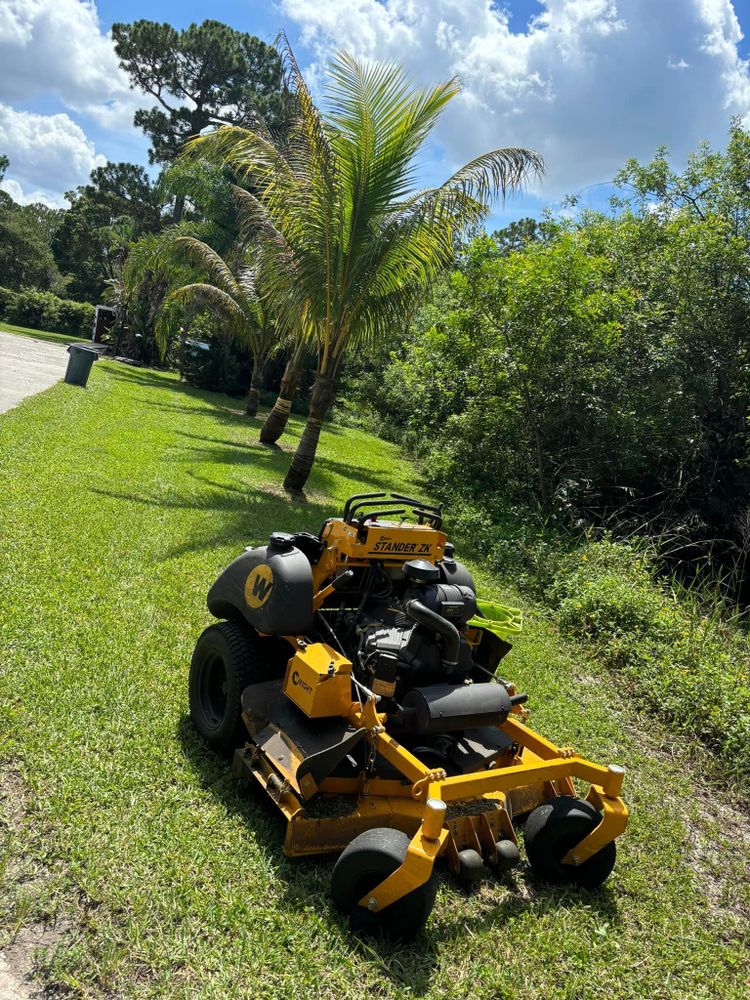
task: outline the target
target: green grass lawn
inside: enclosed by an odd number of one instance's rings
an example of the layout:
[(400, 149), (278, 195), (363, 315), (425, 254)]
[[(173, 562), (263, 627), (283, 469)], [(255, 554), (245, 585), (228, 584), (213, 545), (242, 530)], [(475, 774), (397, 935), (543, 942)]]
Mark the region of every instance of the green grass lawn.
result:
[(89, 340), (89, 337), (75, 336), (67, 334), (45, 331), (9, 324), (0, 320), (0, 332), (7, 332), (35, 339), (66, 344), (79, 342)]
[[(426, 934), (407, 948), (354, 938), (328, 899), (332, 858), (289, 860), (282, 857), (283, 826), (268, 803), (236, 787), (225, 763), (205, 751), (187, 723), (186, 676), (194, 640), (210, 620), (204, 598), (215, 574), (247, 544), (263, 542), (271, 530), (317, 529), (351, 492), (376, 488), (420, 489), (412, 467), (393, 447), (359, 432), (326, 427), (306, 502), (290, 501), (278, 487), (302, 425), (294, 419), (278, 453), (256, 444), (258, 423), (241, 415), (239, 402), (184, 387), (171, 376), (99, 361), (85, 390), (61, 384), (0, 417), (0, 846), (0, 945), (34, 939), (29, 929), (54, 924), (49, 951), (35, 955), (39, 980), (82, 996), (317, 998), (401, 997), (506, 998), (745, 997), (748, 984), (748, 824), (722, 791), (701, 781), (696, 753), (639, 715), (609, 676), (597, 673), (532, 609), (506, 669), (530, 695), (533, 724), (557, 741), (629, 769), (624, 793), (633, 810), (614, 874), (597, 894), (535, 886), (524, 867), (469, 894), (441, 874), (437, 904)], [(517, 596), (479, 571), (486, 596)]]

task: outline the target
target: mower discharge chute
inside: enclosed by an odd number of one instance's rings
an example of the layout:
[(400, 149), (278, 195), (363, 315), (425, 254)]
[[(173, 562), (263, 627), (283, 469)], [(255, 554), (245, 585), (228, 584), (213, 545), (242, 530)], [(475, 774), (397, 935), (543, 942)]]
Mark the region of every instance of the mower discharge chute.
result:
[[(516, 830), (522, 823), (528, 862), (543, 880), (595, 888), (607, 878), (615, 862), (615, 839), (626, 827), (627, 810), (620, 796), (623, 768), (592, 763), (571, 750), (558, 747), (526, 726), (525, 696), (495, 673), (521, 623), (519, 611), (477, 599), (470, 571), (457, 560), (443, 530), (440, 508), (397, 494), (376, 493), (353, 496), (340, 517), (327, 520), (318, 535), (273, 533), (267, 546), (247, 549), (217, 578), (208, 595), (208, 611), (221, 620), (201, 634), (192, 659), (189, 688), (191, 716), (200, 733), (215, 750), (234, 750), (234, 773), (260, 784), (287, 819), (284, 850), (289, 856), (341, 851), (331, 879), (334, 902), (358, 927), (406, 938), (423, 928), (434, 902), (433, 864), (439, 856), (467, 882), (480, 879), (487, 865), (503, 872), (519, 861)], [(573, 778), (588, 783), (586, 799), (578, 798)]]

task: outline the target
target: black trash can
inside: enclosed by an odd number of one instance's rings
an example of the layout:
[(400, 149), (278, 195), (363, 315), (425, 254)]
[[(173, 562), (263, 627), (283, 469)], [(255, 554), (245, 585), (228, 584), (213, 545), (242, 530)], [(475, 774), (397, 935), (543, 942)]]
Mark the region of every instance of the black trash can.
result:
[(85, 387), (93, 364), (100, 352), (95, 349), (83, 344), (72, 344), (67, 348), (69, 358), (64, 382)]

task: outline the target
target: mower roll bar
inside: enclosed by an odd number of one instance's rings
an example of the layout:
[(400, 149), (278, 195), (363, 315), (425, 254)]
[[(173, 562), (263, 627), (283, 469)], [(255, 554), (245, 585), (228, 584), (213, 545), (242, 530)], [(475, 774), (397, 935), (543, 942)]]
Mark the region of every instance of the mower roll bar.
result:
[(383, 499), (388, 497), (387, 493), (380, 492), (378, 493), (366, 493), (353, 495), (346, 501), (343, 512), (343, 521), (350, 521), (350, 508), (357, 500)]
[[(379, 493), (359, 494), (354, 495), (347, 500), (343, 512), (343, 519), (348, 523), (354, 523), (356, 514), (368, 507), (375, 507), (384, 508), (372, 513), (368, 516), (372, 517), (389, 513), (393, 515), (405, 513), (404, 509), (392, 509), (400, 503), (406, 503), (417, 517), (420, 524), (427, 520), (434, 529), (439, 530), (442, 526), (441, 508), (400, 494), (380, 492)], [(358, 523), (361, 530), (364, 520), (360, 517)]]

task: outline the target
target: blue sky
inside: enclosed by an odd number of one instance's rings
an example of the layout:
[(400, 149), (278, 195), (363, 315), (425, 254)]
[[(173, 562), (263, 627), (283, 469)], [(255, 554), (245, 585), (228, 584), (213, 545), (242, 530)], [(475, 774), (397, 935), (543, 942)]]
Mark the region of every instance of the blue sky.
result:
[(419, 83), (459, 74), (465, 87), (423, 158), (423, 179), (437, 181), (468, 158), (496, 145), (529, 145), (542, 151), (548, 167), (544, 180), (493, 213), (493, 224), (549, 208), (557, 212), (564, 194), (581, 192), (584, 204), (606, 206), (610, 179), (628, 156), (649, 157), (661, 142), (668, 145), (679, 163), (701, 138), (720, 146), (732, 113), (750, 120), (750, 43), (742, 31), (750, 26), (750, 0), (484, 0), (216, 0), (210, 5), (192, 0), (4, 0), (0, 6), (0, 151), (8, 154), (12, 163), (4, 187), (20, 200), (40, 199), (61, 205), (64, 191), (84, 182), (92, 167), (109, 159), (146, 163), (147, 139), (131, 125), (133, 112), (143, 99), (128, 89), (107, 36), (112, 22), (143, 17), (183, 26), (209, 16), (270, 41), (284, 27), (314, 86), (320, 84), (327, 54), (342, 45), (364, 57), (399, 60)]

